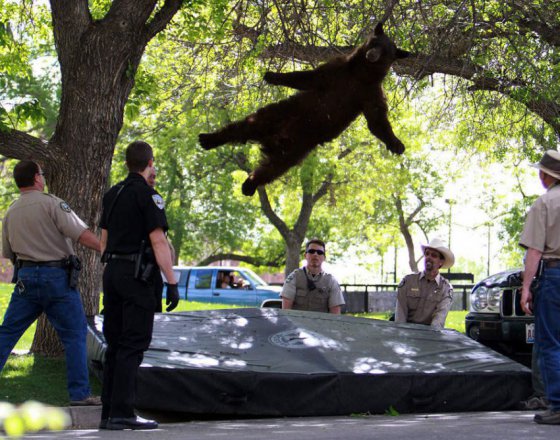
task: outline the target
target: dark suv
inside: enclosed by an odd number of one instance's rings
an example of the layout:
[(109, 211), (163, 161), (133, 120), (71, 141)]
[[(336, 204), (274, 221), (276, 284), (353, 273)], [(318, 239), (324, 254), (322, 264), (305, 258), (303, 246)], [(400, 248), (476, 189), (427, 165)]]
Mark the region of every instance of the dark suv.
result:
[(530, 364), (532, 345), (534, 341), (534, 318), (525, 314), (520, 305), (522, 277), (522, 271), (518, 268), (493, 275), (476, 284), (471, 292), (469, 302), (469, 312), (466, 316), (465, 327), (468, 336), (501, 353), (525, 364)]

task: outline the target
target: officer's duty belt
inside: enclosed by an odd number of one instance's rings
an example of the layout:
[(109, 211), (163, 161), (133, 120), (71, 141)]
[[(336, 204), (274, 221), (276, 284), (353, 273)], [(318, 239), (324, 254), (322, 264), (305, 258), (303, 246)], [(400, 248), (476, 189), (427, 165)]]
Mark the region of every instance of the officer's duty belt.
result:
[(555, 268), (560, 267), (560, 259), (543, 259), (543, 264), (545, 268)]
[(115, 260), (122, 260), (134, 262), (138, 259), (138, 254), (118, 254), (106, 253), (105, 256), (106, 261)]
[(23, 260), (18, 260), (18, 265), (20, 268), (25, 267), (45, 267), (68, 268), (68, 262), (67, 258), (62, 260), (50, 261), (40, 261), (42, 262)]

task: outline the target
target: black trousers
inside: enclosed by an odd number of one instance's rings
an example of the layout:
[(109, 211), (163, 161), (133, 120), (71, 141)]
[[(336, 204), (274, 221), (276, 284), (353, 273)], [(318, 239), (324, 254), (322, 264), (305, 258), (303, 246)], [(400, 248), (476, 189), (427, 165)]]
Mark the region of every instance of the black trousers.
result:
[(143, 359), (143, 355), (150, 345), (152, 335), (154, 315), (156, 304), (153, 284), (147, 284), (133, 279), (134, 263), (123, 260), (111, 260), (106, 265), (103, 276), (103, 300), (104, 312), (103, 333), (108, 345), (103, 369), (102, 408), (102, 420), (111, 417), (134, 417), (134, 407), (136, 380), (138, 368)]

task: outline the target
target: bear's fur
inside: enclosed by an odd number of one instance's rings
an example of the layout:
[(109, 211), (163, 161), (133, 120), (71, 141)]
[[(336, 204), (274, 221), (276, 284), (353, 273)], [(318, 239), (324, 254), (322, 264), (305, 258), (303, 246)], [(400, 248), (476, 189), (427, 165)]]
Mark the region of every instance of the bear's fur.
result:
[(260, 143), (263, 157), (257, 168), (251, 173), (242, 186), (243, 195), (253, 195), (257, 187), (269, 183), (303, 160), (312, 149), (339, 136), (360, 113), (364, 113), (370, 132), (384, 142), (390, 151), (401, 155), (405, 148), (401, 141), (395, 136), (387, 116), (388, 109), (381, 83), (395, 60), (409, 56), (409, 52), (399, 49), (384, 33), (381, 22), (367, 41), (349, 54), (335, 57), (314, 70), (285, 73), (266, 72), (264, 80), (270, 84), (287, 86), (299, 90), (296, 94), (282, 101), (265, 106), (241, 121), (234, 122), (213, 133), (200, 133), (199, 138), (200, 145), (208, 150), (229, 142), (242, 143), (255, 140)]

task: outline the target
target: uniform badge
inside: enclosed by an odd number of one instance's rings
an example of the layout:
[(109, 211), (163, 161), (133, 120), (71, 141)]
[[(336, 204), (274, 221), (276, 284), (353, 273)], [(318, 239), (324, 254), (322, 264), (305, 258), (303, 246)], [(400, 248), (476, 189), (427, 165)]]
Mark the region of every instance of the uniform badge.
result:
[(285, 283), (287, 283), (291, 281), (294, 277), (295, 275), (295, 271), (291, 273), (290, 273), (286, 279), (285, 278)]
[(66, 202), (62, 201), (60, 203), (60, 208), (64, 211), (68, 213), (72, 212), (70, 207)]
[(151, 195), (154, 202), (159, 209), (163, 210), (165, 206), (165, 203), (162, 197), (158, 194)]

